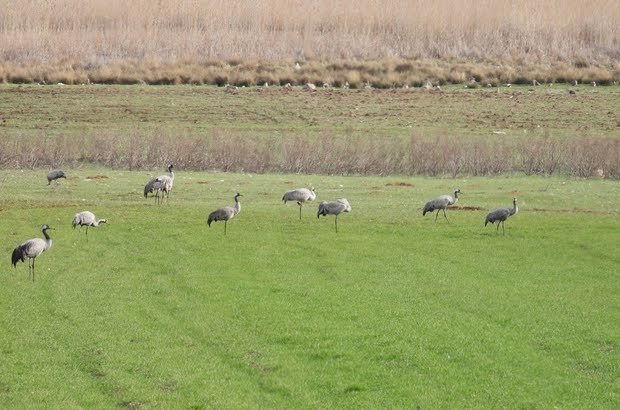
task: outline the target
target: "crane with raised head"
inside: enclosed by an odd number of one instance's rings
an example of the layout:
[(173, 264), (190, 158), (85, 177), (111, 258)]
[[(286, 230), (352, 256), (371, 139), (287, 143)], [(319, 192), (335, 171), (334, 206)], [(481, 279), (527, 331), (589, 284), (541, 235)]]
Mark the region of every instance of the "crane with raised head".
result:
[(207, 222), (210, 228), (211, 222), (224, 221), (225, 223), (225, 235), (227, 228), (227, 222), (239, 213), (241, 209), (241, 204), (238, 199), (242, 195), (237, 192), (234, 197), (235, 205), (221, 208), (219, 208), (209, 214)]
[(506, 220), (511, 216), (516, 214), (518, 212), (517, 199), (516, 197), (513, 197), (513, 207), (499, 208), (494, 210), (487, 215), (485, 221), (485, 227), (489, 222), (493, 224), (497, 222), (496, 232), (497, 234), (499, 229), (500, 223), (502, 226), (504, 236), (505, 234), (505, 229), (504, 225)]
[(45, 239), (35, 238), (30, 239), (17, 246), (13, 251), (11, 260), (14, 267), (16, 267), (18, 261), (24, 262), (27, 258), (29, 261), (29, 274), (31, 275), (33, 282), (35, 279), (35, 259), (44, 252), (50, 249), (52, 245), (52, 240), (47, 231), (53, 229), (46, 224), (40, 227)]
[(454, 195), (453, 197), (449, 195), (443, 195), (429, 201), (425, 205), (423, 209), (423, 216), (428, 212), (432, 212), (437, 210), (436, 218), (435, 221), (436, 221), (440, 210), (443, 210), (444, 217), (448, 220), (446, 213), (446, 209), (450, 206), (455, 204), (459, 200), (458, 196), (461, 192), (459, 188), (456, 188), (453, 193)]

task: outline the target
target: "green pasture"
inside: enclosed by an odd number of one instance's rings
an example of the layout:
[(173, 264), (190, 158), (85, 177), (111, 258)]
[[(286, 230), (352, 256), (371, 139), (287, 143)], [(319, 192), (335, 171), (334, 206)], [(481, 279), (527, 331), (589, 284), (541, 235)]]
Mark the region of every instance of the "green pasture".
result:
[[(620, 408), (620, 279), (620, 186), (616, 180), (525, 177), (439, 179), (408, 177), (357, 177), (177, 172), (174, 191), (169, 203), (158, 207), (151, 198), (143, 199), (142, 188), (149, 178), (164, 171), (134, 172), (92, 168), (66, 169), (68, 179), (47, 187), (46, 170), (0, 170), (0, 232), (4, 262), (0, 266), (0, 408), (448, 408)], [(53, 247), (37, 259), (37, 281), (29, 281), (27, 264), (10, 265), (10, 255), (16, 244), (41, 234), (38, 228), (46, 223), (52, 226)], [(456, 188), (464, 192), (457, 208), (448, 211), (449, 221), (420, 213), (425, 201)], [(509, 206), (514, 195), (518, 196), (520, 212), (506, 222), (506, 235), (497, 234), (494, 226), (482, 226), (486, 213), (499, 206)], [(243, 193), (241, 213), (229, 222), (226, 236), (221, 222), (206, 227), (208, 212), (232, 203), (236, 191)], [(316, 219), (318, 201), (348, 197), (353, 212), (339, 216), (339, 233), (334, 230), (333, 216)], [(296, 204), (279, 201), (286, 189), (315, 185), (318, 199), (304, 207), (301, 222)], [(70, 224), (74, 212), (89, 210), (110, 223), (89, 230), (89, 240)]]

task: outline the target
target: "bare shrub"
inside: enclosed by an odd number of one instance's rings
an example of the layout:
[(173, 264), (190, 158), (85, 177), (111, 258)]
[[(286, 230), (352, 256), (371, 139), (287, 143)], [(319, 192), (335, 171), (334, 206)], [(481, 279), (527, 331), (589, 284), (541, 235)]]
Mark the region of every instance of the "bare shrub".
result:
[(83, 163), (130, 170), (157, 168), (172, 161), (181, 169), (260, 173), (271, 172), (323, 174), (460, 176), (458, 175), (495, 175), (518, 172), (530, 175), (552, 175), (557, 174), (588, 177), (602, 173), (607, 178), (620, 179), (620, 138), (573, 137), (560, 139), (550, 136), (523, 138), (501, 136), (458, 138), (442, 132), (430, 136), (413, 134), (408, 138), (386, 137), (363, 138), (340, 136), (324, 133), (320, 135), (271, 137), (232, 134), (224, 131), (216, 131), (206, 136), (131, 133), (127, 135), (99, 134), (80, 136), (53, 136), (5, 137), (0, 139), (0, 168), (31, 168), (68, 166), (77, 167)]

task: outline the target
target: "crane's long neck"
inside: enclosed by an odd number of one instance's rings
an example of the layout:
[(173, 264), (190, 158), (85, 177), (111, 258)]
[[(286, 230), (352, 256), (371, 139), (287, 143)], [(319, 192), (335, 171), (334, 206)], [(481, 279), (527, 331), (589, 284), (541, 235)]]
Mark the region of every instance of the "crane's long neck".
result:
[(238, 196), (235, 196), (235, 203), (234, 207), (235, 211), (235, 214), (237, 214), (239, 213), (241, 209), (241, 205), (238, 199)]
[(94, 224), (94, 226), (97, 226), (102, 223), (106, 223), (106, 220), (104, 219), (101, 219), (97, 220)]
[(453, 199), (452, 204), (454, 204), (459, 201), (457, 200), (459, 199), (458, 196), (459, 191), (454, 191), (454, 201)]
[(513, 215), (517, 213), (518, 211), (517, 201), (516, 198), (513, 202), (513, 207), (510, 212), (510, 215)]
[(47, 229), (46, 229), (42, 231), (42, 232), (45, 238), (46, 245), (46, 249), (47, 249), (51, 248), (52, 244), (52, 239), (47, 232)]
[(175, 175), (173, 170), (171, 169), (169, 169), (170, 177), (173, 181), (174, 179)]

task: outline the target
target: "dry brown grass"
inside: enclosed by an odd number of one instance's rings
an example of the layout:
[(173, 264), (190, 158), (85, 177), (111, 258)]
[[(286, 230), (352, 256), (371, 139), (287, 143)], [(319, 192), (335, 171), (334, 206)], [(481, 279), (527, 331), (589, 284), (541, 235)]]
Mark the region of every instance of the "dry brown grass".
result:
[(93, 164), (108, 167), (134, 170), (158, 168), (165, 163), (174, 162), (178, 169), (262, 173), (270, 172), (348, 175), (419, 175), (442, 176), (474, 175), (481, 176), (520, 173), (531, 175), (568, 175), (582, 177), (595, 177), (620, 178), (620, 138), (575, 137), (566, 139), (545, 136), (522, 138), (499, 136), (478, 139), (450, 137), (445, 135), (425, 136), (414, 134), (407, 140), (395, 138), (383, 139), (353, 139), (326, 134), (316, 137), (291, 136), (277, 137), (240, 136), (222, 132), (206, 137), (132, 134), (128, 136), (108, 135), (95, 135), (69, 138), (58, 136), (7, 137), (0, 139), (0, 168), (30, 168), (63, 166), (78, 167), (84, 164)]
[[(21, 2), (2, 0), (0, 4), (0, 72), (2, 80), (12, 82), (53, 82), (80, 83), (89, 81), (123, 83), (234, 83), (240, 85), (294, 82), (322, 82), (359, 84), (369, 80), (377, 85), (418, 84), (429, 78), (442, 82), (464, 82), (470, 79), (516, 82), (571, 80), (609, 82), (619, 79), (620, 42), (617, 23), (620, 19), (620, 7), (616, 0), (520, 0), (460, 0), (389, 0), (385, 1), (271, 0), (162, 0), (158, 1), (90, 0), (25, 0)], [(296, 61), (303, 63), (302, 73), (293, 68)]]

